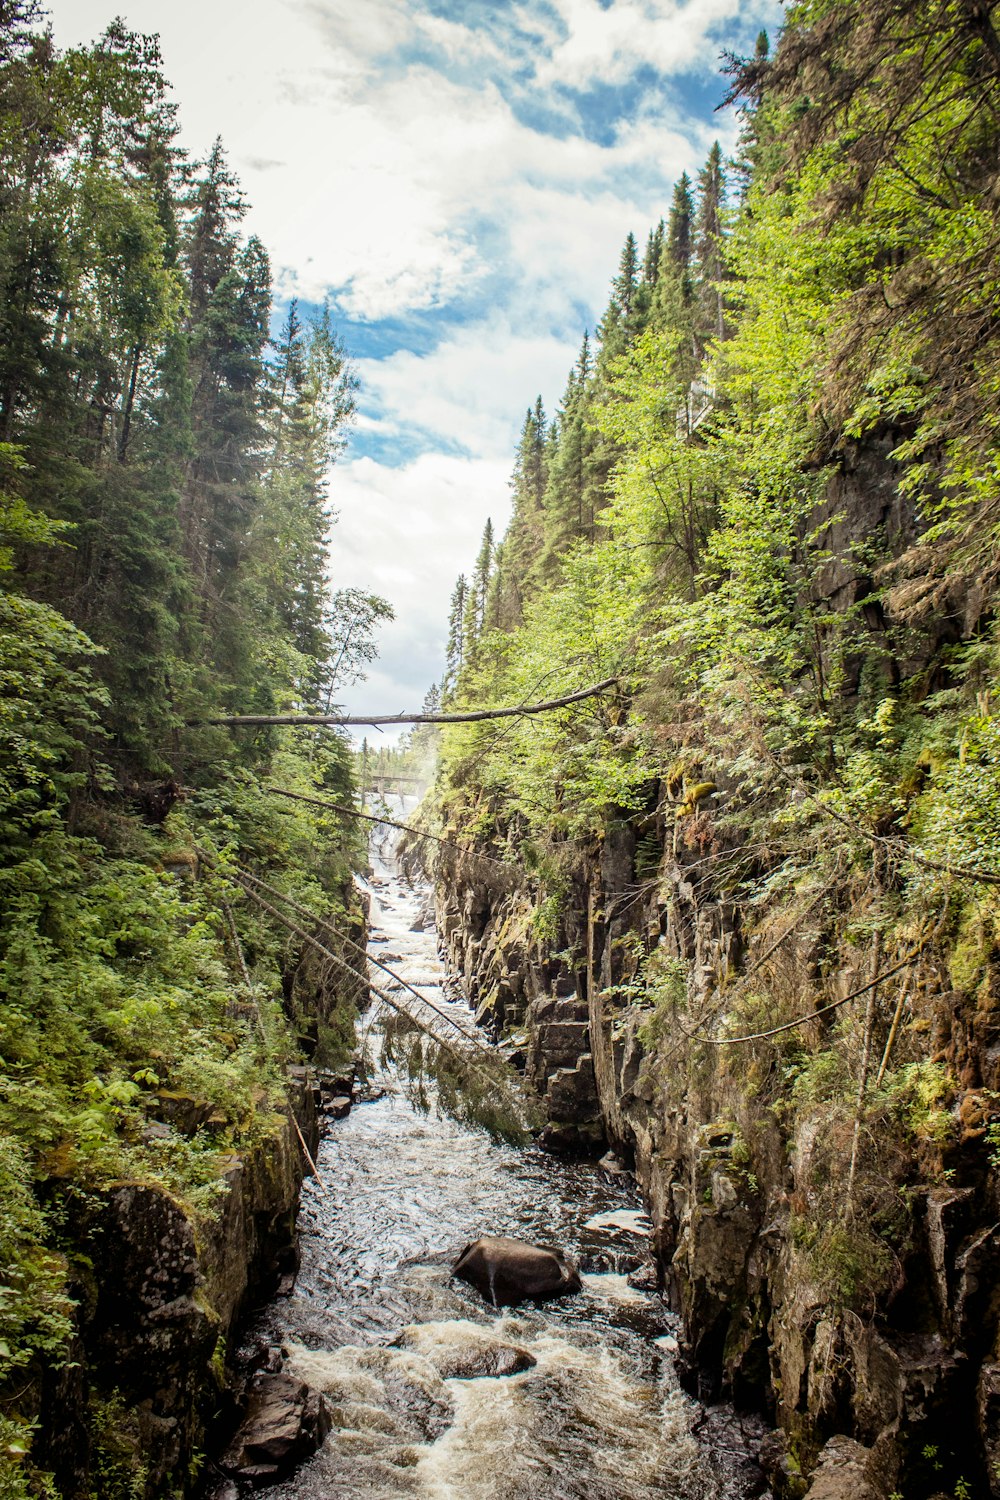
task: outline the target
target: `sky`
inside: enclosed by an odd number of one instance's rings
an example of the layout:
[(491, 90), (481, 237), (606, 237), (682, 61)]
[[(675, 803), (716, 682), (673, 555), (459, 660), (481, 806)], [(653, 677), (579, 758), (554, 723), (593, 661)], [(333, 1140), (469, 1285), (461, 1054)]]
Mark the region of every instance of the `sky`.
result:
[(134, 30), (157, 33), (180, 112), (181, 142), (197, 161), (220, 135), (252, 206), (244, 224), (269, 250), (277, 289), (276, 317), (292, 295), (308, 306), (330, 299), (334, 322), (360, 376), (358, 413), (348, 448), (331, 475), (333, 584), (371, 589), (391, 601), (397, 618), (380, 632), (380, 659), (365, 682), (342, 690), (351, 712), (390, 713), (418, 709), (426, 690), (442, 674), (449, 599), (457, 574), (470, 569), (488, 516), (501, 534), (510, 513), (509, 479), (524, 412), (537, 396), (554, 412), (584, 332), (599, 321), (628, 231), (641, 241), (668, 208), (674, 182), (684, 169), (694, 177), (715, 138), (732, 150), (737, 122), (715, 110), (726, 89), (718, 70), (721, 51), (750, 52), (762, 24), (774, 36), (781, 16), (775, 0), (271, 0), (50, 0), (50, 17), (59, 46), (94, 40), (116, 13)]

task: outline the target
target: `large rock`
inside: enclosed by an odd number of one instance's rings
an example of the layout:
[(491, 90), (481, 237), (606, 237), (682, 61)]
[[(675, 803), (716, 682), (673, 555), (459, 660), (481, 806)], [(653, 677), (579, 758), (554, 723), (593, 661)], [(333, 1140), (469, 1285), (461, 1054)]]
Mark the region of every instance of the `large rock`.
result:
[(107, 1366), (115, 1369), (122, 1384), (141, 1399), (153, 1396), (161, 1387), (182, 1381), (188, 1366), (213, 1351), (218, 1332), (218, 1319), (195, 1294), (201, 1278), (193, 1224), (185, 1210), (163, 1188), (132, 1182), (109, 1190), (101, 1219), (90, 1237), (99, 1254), (95, 1258), (97, 1297), (91, 1324), (91, 1343)]
[(579, 1292), (583, 1287), (577, 1270), (556, 1251), (506, 1237), (484, 1236), (464, 1248), (453, 1268), (453, 1274), (471, 1284), (496, 1306), (513, 1304), (530, 1299), (547, 1299)]
[(260, 1486), (279, 1481), (318, 1449), (333, 1425), (330, 1410), (324, 1396), (288, 1373), (265, 1373), (256, 1376), (251, 1386), (245, 1418), (221, 1461), (222, 1468), (234, 1478)]
[(527, 1349), (496, 1336), (490, 1331), (470, 1322), (454, 1320), (411, 1325), (404, 1330), (395, 1342), (399, 1346), (419, 1354), (428, 1361), (442, 1378), (463, 1380), (487, 1377), (504, 1377), (519, 1373), (534, 1367), (537, 1361)]
[(805, 1500), (886, 1500), (886, 1492), (873, 1472), (872, 1451), (853, 1439), (843, 1436), (835, 1436), (828, 1441), (823, 1449)]

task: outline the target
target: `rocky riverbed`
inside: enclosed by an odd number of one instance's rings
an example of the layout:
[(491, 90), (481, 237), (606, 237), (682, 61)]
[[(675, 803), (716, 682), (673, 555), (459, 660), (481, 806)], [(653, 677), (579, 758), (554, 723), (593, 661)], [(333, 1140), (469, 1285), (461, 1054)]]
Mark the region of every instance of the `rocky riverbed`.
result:
[[(680, 1500), (733, 1500), (763, 1493), (762, 1475), (752, 1460), (760, 1432), (723, 1407), (708, 1412), (682, 1392), (674, 1367), (677, 1323), (654, 1287), (648, 1246), (649, 1224), (630, 1175), (493, 1142), (483, 1132), (415, 1106), (391, 1064), (377, 1065), (347, 1117), (331, 1125), (318, 1154), (319, 1173), (304, 1188), (300, 1222), (302, 1264), (293, 1292), (271, 1305), (248, 1333), (247, 1351), (286, 1384), (285, 1395), (307, 1389), (321, 1397), (327, 1432), (314, 1456), (271, 1492), (279, 1500), (414, 1496), (448, 1500), (645, 1500), (670, 1494)], [(451, 1278), (451, 1264), (464, 1245), (484, 1231), (559, 1245), (581, 1266), (583, 1293), (554, 1303), (525, 1305), (498, 1315), (475, 1291)], [(447, 987), (424, 892), (402, 884), (386, 855), (370, 884), (372, 953), (393, 956), (392, 967), (464, 1026), (475, 1024), (459, 994)], [(378, 1012), (363, 1018), (370, 1051), (378, 1052)]]

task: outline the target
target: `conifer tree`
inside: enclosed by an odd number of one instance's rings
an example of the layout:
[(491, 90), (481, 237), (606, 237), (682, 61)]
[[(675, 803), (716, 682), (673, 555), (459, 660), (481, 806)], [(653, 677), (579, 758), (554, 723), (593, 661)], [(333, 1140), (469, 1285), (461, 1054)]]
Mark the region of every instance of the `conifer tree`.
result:
[(494, 536), (492, 520), (488, 518), (483, 531), (480, 547), (466, 592), (463, 626), (463, 650), (465, 662), (474, 660), (477, 647), (484, 630), (488, 597), (494, 557)]
[(724, 333), (723, 296), (721, 285), (725, 272), (723, 245), (723, 214), (726, 188), (721, 148), (716, 140), (698, 179), (698, 193), (694, 240), (698, 271), (699, 331), (703, 339), (714, 336), (721, 339)]
[(663, 217), (649, 233), (643, 261), (642, 276), (642, 283), (649, 287), (655, 286), (659, 273), (662, 255), (666, 234), (666, 225)]
[(635, 296), (635, 322), (637, 332), (641, 332), (647, 324), (659, 275), (666, 232), (665, 221), (661, 218), (656, 226), (649, 232), (643, 259), (642, 272)]
[(667, 249), (671, 263), (682, 273), (687, 273), (692, 259), (694, 208), (690, 179), (685, 171), (676, 184), (669, 213), (667, 232)]
[(603, 375), (613, 361), (626, 351), (638, 332), (637, 305), (639, 285), (639, 268), (637, 247), (634, 234), (629, 232), (621, 253), (618, 272), (613, 280), (609, 304), (598, 326), (597, 333), (600, 346), (599, 372)]
[(550, 431), (540, 394), (533, 407), (527, 409), (516, 454), (514, 471), (510, 482), (512, 493), (512, 516), (506, 539), (505, 555), (506, 565), (495, 574), (493, 589), (492, 624), (508, 629), (513, 628), (520, 622), (523, 602), (523, 584), (544, 544), (544, 507), (549, 463)]
[(759, 153), (761, 108), (763, 103), (770, 56), (770, 40), (766, 30), (761, 29), (756, 39), (753, 59), (742, 59), (728, 54), (725, 61), (725, 71), (736, 80), (727, 98), (726, 103), (738, 102), (741, 128), (736, 155), (732, 164), (736, 195), (741, 203), (748, 191)]
[(464, 574), (458, 577), (452, 593), (450, 603), (446, 649), (446, 664), (442, 687), (443, 700), (450, 700), (454, 695), (466, 657), (465, 626), (467, 603), (469, 590), (466, 578)]

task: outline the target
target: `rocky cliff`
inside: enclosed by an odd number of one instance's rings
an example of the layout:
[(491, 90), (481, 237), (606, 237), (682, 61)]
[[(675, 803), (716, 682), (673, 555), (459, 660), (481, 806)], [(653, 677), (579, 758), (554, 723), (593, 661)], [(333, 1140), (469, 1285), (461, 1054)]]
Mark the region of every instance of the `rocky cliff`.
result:
[(60, 1495), (125, 1492), (155, 1495), (195, 1477), (207, 1429), (227, 1399), (227, 1344), (241, 1312), (253, 1298), (269, 1294), (296, 1265), (295, 1214), (304, 1167), (299, 1130), (314, 1152), (318, 1139), (315, 1080), (307, 1070), (298, 1067), (290, 1073), (288, 1103), (273, 1118), (262, 1138), (248, 1153), (231, 1157), (221, 1176), (219, 1211), (199, 1217), (161, 1188), (133, 1181), (111, 1186), (76, 1205), (73, 1239), (79, 1248), (74, 1264), (77, 1336), (71, 1362), (50, 1373), (42, 1395), (38, 1463), (52, 1472)]
[[(809, 1071), (835, 1067), (828, 1025), (812, 1020), (792, 1047), (718, 1047), (707, 1042), (741, 972), (805, 998), (818, 960), (820, 917), (786, 905), (762, 919), (720, 895), (697, 838), (674, 850), (675, 807), (660, 785), (645, 818), (611, 820), (600, 848), (576, 852), (556, 939), (532, 934), (532, 892), (518, 881), (483, 883), (483, 862), (453, 857), (439, 886), (439, 919), (448, 957), (484, 1024), (523, 1056), (527, 1078), (542, 1095), (548, 1117), (542, 1140), (553, 1149), (596, 1151), (606, 1142), (636, 1171), (654, 1222), (654, 1248), (669, 1299), (684, 1318), (683, 1364), (690, 1387), (706, 1400), (723, 1397), (768, 1411), (781, 1435), (769, 1454), (784, 1493), (801, 1494), (827, 1440), (844, 1433), (860, 1441), (881, 1493), (933, 1494), (948, 1474), (1000, 1494), (1000, 1363), (997, 1356), (1000, 1207), (983, 1129), (999, 1063), (996, 1008), (951, 987), (944, 953), (925, 953), (908, 978), (885, 986), (877, 1004), (875, 1052), (883, 1056), (901, 999), (890, 1059), (897, 1089), (904, 1093), (932, 1057), (947, 1079), (938, 1098), (872, 1105), (864, 1121), (852, 1213), (842, 1213), (854, 1125), (848, 1105), (832, 1105)], [(690, 978), (685, 987), (665, 986), (652, 1008), (630, 982), (650, 954), (668, 971), (676, 960)], [(845, 996), (869, 977), (845, 951), (835, 984)], [(776, 927), (793, 929), (773, 953)]]
[[(696, 735), (676, 747), (677, 763), (649, 785), (641, 809), (608, 809), (600, 832), (588, 841), (550, 840), (546, 878), (527, 874), (501, 806), (491, 807), (491, 854), (507, 851), (505, 865), (446, 850), (437, 865), (439, 928), (448, 961), (483, 1023), (521, 1061), (548, 1114), (543, 1139), (553, 1149), (596, 1151), (606, 1144), (633, 1167), (649, 1205), (663, 1286), (684, 1321), (683, 1368), (693, 1391), (766, 1410), (776, 1429), (766, 1456), (781, 1494), (821, 1496), (1000, 1492), (1000, 1205), (994, 1159), (1000, 1077), (1000, 959), (984, 894), (946, 881), (938, 914), (917, 920), (897, 858), (877, 831), (844, 862), (827, 856), (842, 830), (815, 817), (815, 879), (802, 859), (790, 884), (760, 830), (782, 810), (774, 789), (751, 800), (736, 771), (700, 755)], [(838, 690), (847, 703), (874, 671), (887, 690), (918, 682), (920, 695), (947, 681), (948, 648), (975, 629), (983, 601), (964, 590), (912, 628), (874, 597), (858, 539), (878, 537), (881, 554), (904, 555), (914, 539), (914, 520), (900, 497), (888, 439), (843, 453), (814, 520), (828, 557), (810, 587), (825, 608), (858, 624)], [(800, 807), (808, 791), (786, 777), (783, 796)]]
[[(152, 1181), (124, 1180), (84, 1189), (65, 1182), (59, 1200), (75, 1325), (72, 1347), (42, 1370), (34, 1415), (38, 1431), (31, 1456), (38, 1470), (50, 1473), (60, 1496), (148, 1497), (189, 1492), (202, 1483), (204, 1458), (226, 1440), (237, 1422), (245, 1381), (233, 1362), (234, 1336), (245, 1313), (292, 1280), (298, 1265), (296, 1218), (301, 1183), (319, 1143), (321, 1113), (347, 1108), (350, 1083), (327, 1066), (344, 1062), (365, 985), (306, 948), (283, 975), (285, 1013), (311, 1063), (289, 1065), (282, 1097), (270, 1106), (261, 1089), (250, 1136), (228, 1150), (212, 1107), (187, 1093), (161, 1091), (146, 1131), (166, 1148), (182, 1140), (203, 1142), (207, 1192), (194, 1205)], [(347, 934), (356, 942), (365, 942), (365, 916), (347, 887), (343, 899), (354, 908)], [(252, 1386), (249, 1402), (262, 1399)], [(265, 1377), (280, 1386), (283, 1375)]]

